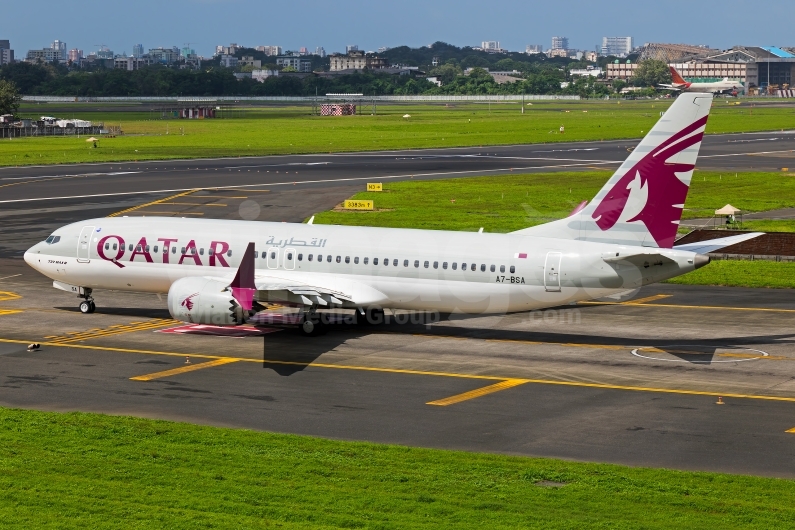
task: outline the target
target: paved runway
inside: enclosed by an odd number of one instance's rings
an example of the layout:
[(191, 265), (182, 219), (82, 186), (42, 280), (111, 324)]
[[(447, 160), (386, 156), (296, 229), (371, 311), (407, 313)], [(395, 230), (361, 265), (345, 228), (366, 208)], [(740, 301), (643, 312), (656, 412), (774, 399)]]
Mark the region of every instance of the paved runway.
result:
[[(348, 439), (650, 466), (795, 477), (795, 433), (785, 432), (795, 428), (795, 356), (793, 352), (795, 301), (788, 291), (658, 285), (643, 289), (632, 304), (583, 304), (534, 313), (443, 321), (428, 328), (392, 318), (389, 324), (368, 328), (342, 326), (322, 337), (307, 339), (290, 330), (271, 329), (242, 338), (162, 332), (178, 326), (155, 295), (97, 293), (98, 310), (93, 316), (78, 313), (76, 297), (52, 289), (49, 282), (17, 260), (0, 261), (0, 405), (62, 411), (77, 410), (130, 415)], [(27, 343), (42, 342), (41, 351), (26, 352)]]
[[(161, 332), (175, 327), (162, 301), (151, 295), (97, 293), (98, 313), (84, 316), (76, 310), (77, 299), (57, 290), (19, 259), (24, 250), (64, 223), (128, 210), (128, 215), (190, 215), (297, 222), (348, 197), (371, 178), (437, 178), (483, 174), (616, 167), (634, 142), (583, 144), (191, 161), (70, 167), (0, 169), (0, 215), (0, 401), (2, 405), (54, 410), (84, 410), (372, 441), (652, 466), (795, 477), (795, 431), (795, 395), (794, 300), (789, 291), (655, 285), (643, 289), (630, 304), (590, 304), (501, 317), (468, 318), (442, 322), (428, 328), (399, 321), (373, 328), (340, 327), (322, 338), (307, 339), (285, 329), (240, 338)], [(698, 167), (776, 170), (792, 155), (792, 133), (708, 137)], [(41, 341), (43, 349), (29, 354), (24, 346)]]

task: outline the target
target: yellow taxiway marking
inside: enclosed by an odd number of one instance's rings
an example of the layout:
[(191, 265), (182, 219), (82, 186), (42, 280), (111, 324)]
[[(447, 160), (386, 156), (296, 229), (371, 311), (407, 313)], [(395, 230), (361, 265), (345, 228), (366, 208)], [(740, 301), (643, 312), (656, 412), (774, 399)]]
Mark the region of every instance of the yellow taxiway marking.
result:
[(200, 206), (226, 207), (228, 204), (214, 203), (199, 203), (179, 202), (163, 202), (159, 204), (177, 205)]
[(159, 372), (139, 376), (131, 377), (130, 380), (141, 381), (148, 381), (194, 371), (211, 367), (238, 362), (240, 359), (232, 358), (223, 358), (197, 364), (188, 364), (184, 366)]
[[(437, 339), (468, 340), (481, 340), (487, 342), (496, 342), (535, 345), (550, 345), (557, 346), (580, 347), (595, 349), (621, 350), (633, 348), (629, 345), (594, 344), (586, 343), (569, 343), (555, 342), (535, 341), (519, 339), (500, 339), (486, 338), (467, 336), (437, 335), (413, 334), (413, 336), (426, 338)], [(393, 332), (399, 335), (400, 332)]]
[(654, 301), (662, 299), (669, 298), (674, 295), (657, 294), (643, 298), (631, 300), (629, 301), (623, 302), (624, 305), (628, 305), (643, 304)]
[(21, 299), (22, 297), (16, 293), (4, 291), (0, 291), (0, 301), (7, 301)]
[(153, 201), (136, 206), (110, 214), (108, 217), (115, 217), (120, 216), (139, 209), (158, 204), (165, 202), (170, 201), (177, 198), (189, 195), (200, 190), (198, 189), (193, 189), (188, 191), (180, 193), (161, 199)]
[(21, 310), (10, 310), (0, 309), (0, 316), (9, 315), (24, 312)]
[(180, 322), (168, 319), (156, 319), (148, 322), (135, 322), (125, 325), (113, 325), (103, 329), (97, 328), (85, 331), (72, 332), (68, 332), (63, 336), (52, 336), (44, 337), (51, 340), (49, 341), (54, 344), (62, 344), (96, 338), (98, 338), (125, 333), (160, 328), (177, 324)]
[(150, 211), (146, 212), (138, 212), (147, 215), (204, 215), (204, 213), (198, 212), (187, 212), (181, 211), (177, 212), (163, 211)]
[(520, 379), (510, 379), (484, 387), (445, 398), (433, 401), (427, 402), (426, 405), (446, 406), (477, 398), (506, 389), (525, 384), (528, 380)]
[[(49, 346), (113, 352), (179, 357), (183, 358), (187, 356), (198, 359), (238, 361), (243, 362), (300, 366), (333, 369), (340, 369), (416, 375), (451, 377), (466, 379), (501, 381), (516, 379), (510, 377), (453, 373), (347, 365), (329, 364), (309, 362), (262, 360), (254, 358), (232, 357), (194, 353), (156, 351), (73, 344), (68, 343), (64, 344), (44, 342), (39, 345), (43, 347)], [(701, 396), (727, 397), (773, 401), (795, 402), (795, 397), (791, 397), (694, 390), (620, 385), (571, 381), (563, 381), (539, 379), (521, 379), (526, 384), (544, 384), (564, 386), (621, 390)], [(11, 339), (0, 339), (0, 343), (27, 344), (31, 342)]]
[(670, 304), (656, 303), (652, 304), (640, 303), (633, 301), (621, 303), (611, 302), (587, 301), (582, 301), (577, 304), (586, 305), (642, 305), (646, 307), (665, 308), (692, 309), (726, 310), (737, 311), (751, 311), (768, 312), (795, 313), (795, 309), (764, 308), (746, 307), (716, 306), (694, 305)]
[(238, 199), (246, 199), (249, 197), (245, 196), (227, 196), (217, 197), (209, 195), (196, 195), (193, 197), (200, 198), (211, 198)]
[(785, 431), (787, 433), (795, 433), (795, 428), (792, 428)]

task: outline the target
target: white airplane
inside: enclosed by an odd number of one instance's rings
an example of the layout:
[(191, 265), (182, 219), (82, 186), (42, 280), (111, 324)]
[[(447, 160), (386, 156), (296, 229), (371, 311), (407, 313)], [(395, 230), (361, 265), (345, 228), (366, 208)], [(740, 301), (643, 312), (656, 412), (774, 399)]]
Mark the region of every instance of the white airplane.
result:
[(685, 81), (674, 67), (669, 66), (672, 78), (672, 84), (660, 84), (657, 88), (685, 92), (712, 93), (713, 95), (726, 94), (737, 96), (740, 90), (744, 90), (742, 83), (736, 80), (731, 80), (726, 76), (721, 81), (702, 83)]
[(24, 253), (27, 264), (55, 281), (54, 286), (82, 297), (81, 312), (94, 312), (94, 289), (168, 293), (168, 308), (173, 318), (190, 323), (231, 326), (258, 322), (256, 315), (271, 302), (300, 308), (295, 323), (305, 335), (317, 335), (326, 328), (318, 309), (347, 308), (359, 315), (376, 315), (384, 308), (442, 313), (491, 314), (526, 311), (610, 296), (692, 271), (710, 262), (705, 253), (760, 235), (756, 233), (673, 247), (675, 237), (712, 102), (712, 94), (686, 93), (678, 98), (587, 207), (582, 205), (567, 218), (506, 234), (153, 217), (97, 218), (64, 226)]

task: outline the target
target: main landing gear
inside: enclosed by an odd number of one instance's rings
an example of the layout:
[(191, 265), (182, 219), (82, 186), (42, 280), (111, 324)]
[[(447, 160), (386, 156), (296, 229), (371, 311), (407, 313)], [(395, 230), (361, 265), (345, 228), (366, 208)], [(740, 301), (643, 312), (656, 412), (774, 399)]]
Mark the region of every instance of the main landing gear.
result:
[(79, 304), (79, 310), (84, 314), (89, 314), (94, 313), (96, 308), (94, 300), (91, 295), (92, 291), (90, 288), (82, 288), (83, 294), (79, 294), (77, 297), (84, 298), (84, 301)]

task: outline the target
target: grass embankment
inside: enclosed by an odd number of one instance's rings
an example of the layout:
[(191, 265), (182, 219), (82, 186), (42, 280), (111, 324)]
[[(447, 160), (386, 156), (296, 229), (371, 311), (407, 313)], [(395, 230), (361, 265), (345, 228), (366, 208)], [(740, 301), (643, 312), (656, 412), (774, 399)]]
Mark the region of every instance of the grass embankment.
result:
[[(328, 211), (315, 215), (315, 223), (368, 226), (475, 231), (482, 227), (487, 232), (510, 232), (564, 217), (583, 200), (591, 200), (612, 173), (608, 171), (576, 173), (526, 174), (427, 181), (384, 183), (385, 192), (361, 192), (353, 198), (374, 200), (377, 211), (369, 212)], [(744, 211), (762, 211), (795, 206), (795, 176), (778, 173), (741, 173), (729, 175), (716, 172), (696, 171), (685, 206), (684, 218), (711, 217), (714, 210), (730, 203)], [(759, 287), (795, 287), (795, 264), (756, 261), (752, 262), (729, 261), (716, 263), (672, 281), (679, 283)], [(747, 224), (746, 228), (791, 226), (795, 223), (788, 221), (755, 221)]]
[[(57, 527), (187, 527), (460, 528), (507, 528), (530, 527), (561, 528), (605, 527), (620, 528), (783, 528), (795, 525), (795, 483), (786, 480), (638, 468), (335, 441), (314, 438), (207, 427), (178, 423), (80, 413), (63, 414), (0, 409), (0, 517), (5, 528)], [(561, 487), (542, 487), (540, 480), (564, 483)]]
[[(240, 112), (241, 118), (205, 120), (159, 120), (160, 113), (148, 113), (148, 105), (140, 105), (140, 111), (98, 112), (94, 104), (72, 105), (24, 105), (20, 115), (32, 117), (51, 114), (103, 122), (107, 125), (121, 125), (126, 135), (102, 141), (98, 149), (91, 148), (84, 138), (28, 138), (0, 141), (0, 166), (17, 165), (262, 155), (510, 144), (639, 138), (659, 119), (659, 113), (669, 107), (670, 101), (655, 101), (621, 101), (535, 102), (521, 114), (521, 103), (457, 104), (452, 108), (441, 105), (379, 106), (377, 116), (327, 117), (309, 116), (310, 107), (278, 107), (246, 109)], [(707, 129), (708, 133), (742, 132), (791, 128), (795, 111), (790, 108), (772, 108), (728, 105), (717, 99)], [(560, 125), (565, 126), (565, 134), (558, 133)]]

